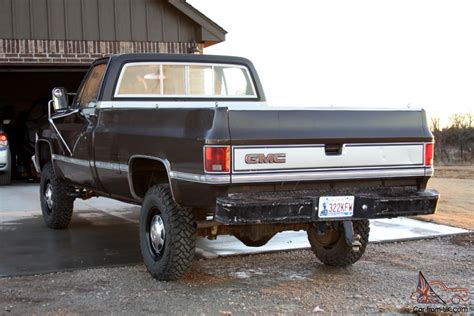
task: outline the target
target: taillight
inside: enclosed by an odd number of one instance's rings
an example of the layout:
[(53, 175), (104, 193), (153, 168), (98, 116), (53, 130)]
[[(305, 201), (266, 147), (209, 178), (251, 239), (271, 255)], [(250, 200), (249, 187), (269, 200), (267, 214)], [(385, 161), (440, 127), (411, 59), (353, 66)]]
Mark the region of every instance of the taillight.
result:
[(8, 146), (8, 139), (6, 134), (4, 133), (0, 133), (0, 146), (4, 146), (4, 147)]
[(230, 170), (230, 146), (205, 146), (204, 149), (205, 171), (208, 172), (219, 172), (228, 173)]
[(431, 166), (433, 165), (434, 153), (434, 144), (432, 143), (426, 143), (425, 146), (425, 166)]

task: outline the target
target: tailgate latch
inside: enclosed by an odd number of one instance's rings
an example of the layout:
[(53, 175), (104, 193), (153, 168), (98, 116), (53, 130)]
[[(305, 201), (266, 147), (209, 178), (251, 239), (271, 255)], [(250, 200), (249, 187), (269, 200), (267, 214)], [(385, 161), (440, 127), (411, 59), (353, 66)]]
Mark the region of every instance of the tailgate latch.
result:
[(328, 156), (332, 156), (341, 155), (343, 150), (344, 145), (342, 144), (326, 144), (325, 147), (325, 154)]

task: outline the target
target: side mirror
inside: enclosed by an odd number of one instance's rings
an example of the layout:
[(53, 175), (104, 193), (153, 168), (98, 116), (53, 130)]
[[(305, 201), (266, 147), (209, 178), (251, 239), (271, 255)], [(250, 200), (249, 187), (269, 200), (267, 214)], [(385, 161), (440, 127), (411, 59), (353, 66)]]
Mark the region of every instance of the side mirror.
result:
[(53, 107), (55, 111), (63, 110), (68, 108), (68, 95), (66, 89), (62, 87), (55, 87), (52, 91), (52, 97)]

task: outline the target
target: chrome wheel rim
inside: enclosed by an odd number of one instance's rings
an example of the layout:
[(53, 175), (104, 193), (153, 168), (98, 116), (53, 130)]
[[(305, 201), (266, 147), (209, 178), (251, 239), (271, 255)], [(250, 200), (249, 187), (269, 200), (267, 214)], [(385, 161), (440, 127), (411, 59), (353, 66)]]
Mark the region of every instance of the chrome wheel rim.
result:
[(152, 219), (150, 224), (149, 237), (151, 244), (152, 247), (155, 253), (159, 255), (163, 249), (165, 244), (165, 237), (166, 235), (165, 230), (164, 223), (160, 215), (154, 215)]
[(53, 189), (52, 184), (48, 182), (46, 186), (45, 192), (44, 194), (46, 203), (49, 209), (52, 210), (53, 204)]

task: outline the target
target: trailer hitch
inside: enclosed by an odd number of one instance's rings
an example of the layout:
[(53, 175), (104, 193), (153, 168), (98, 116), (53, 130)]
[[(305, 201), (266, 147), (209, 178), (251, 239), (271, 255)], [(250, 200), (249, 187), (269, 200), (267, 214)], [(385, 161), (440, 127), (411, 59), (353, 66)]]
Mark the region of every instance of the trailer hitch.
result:
[(343, 221), (343, 225), (345, 237), (346, 244), (350, 247), (352, 247), (353, 252), (357, 252), (359, 251), (362, 244), (360, 241), (361, 237), (359, 234), (354, 234), (353, 224), (352, 221)]

